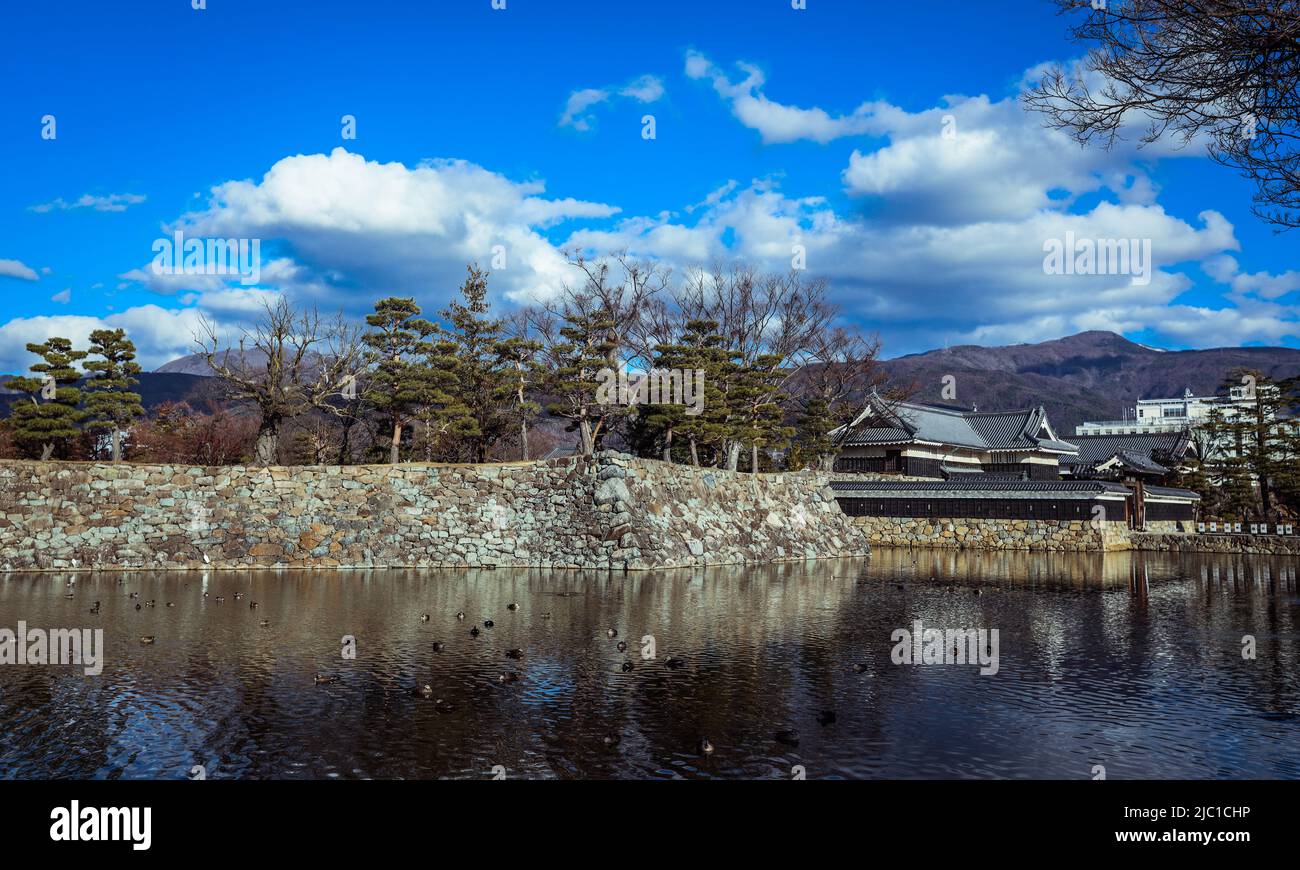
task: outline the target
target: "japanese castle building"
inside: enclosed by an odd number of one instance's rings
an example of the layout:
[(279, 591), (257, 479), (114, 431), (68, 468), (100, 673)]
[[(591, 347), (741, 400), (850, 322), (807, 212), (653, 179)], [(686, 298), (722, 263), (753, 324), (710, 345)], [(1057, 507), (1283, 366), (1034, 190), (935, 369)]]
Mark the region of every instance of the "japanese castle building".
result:
[(840, 449), (831, 486), (843, 511), (850, 516), (929, 519), (1035, 520), (1052, 522), (1089, 520), (1100, 506), (1111, 520), (1140, 530), (1159, 520), (1180, 525), (1193, 521), (1200, 498), (1195, 492), (1160, 485), (1187, 450), (1185, 434), (1135, 440), (1131, 437), (1086, 439), (1086, 448), (1058, 438), (1042, 406), (1014, 411), (985, 412), (907, 402), (889, 403), (873, 392), (862, 412), (849, 424), (830, 433)]
[(851, 423), (830, 433), (840, 450), (835, 467), (836, 471), (893, 473), (905, 476), (941, 479), (967, 474), (996, 474), (1010, 479), (1059, 480), (1061, 458), (1077, 456), (1078, 448), (1057, 438), (1043, 407), (1012, 411), (984, 412), (906, 402), (889, 403), (873, 392), (862, 412)]

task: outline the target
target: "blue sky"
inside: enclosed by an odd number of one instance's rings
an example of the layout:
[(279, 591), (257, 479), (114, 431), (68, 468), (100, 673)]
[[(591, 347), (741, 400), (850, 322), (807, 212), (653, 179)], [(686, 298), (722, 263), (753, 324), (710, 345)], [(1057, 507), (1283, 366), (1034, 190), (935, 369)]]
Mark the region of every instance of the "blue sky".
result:
[[(469, 259), (488, 265), (498, 244), (507, 264), (491, 276), (494, 302), (505, 308), (547, 295), (571, 276), (560, 249), (627, 250), (672, 267), (676, 276), (728, 259), (784, 270), (802, 245), (810, 274), (827, 277), (848, 321), (881, 335), (888, 357), (946, 344), (1031, 342), (1092, 328), (1113, 329), (1143, 343), (1173, 348), (1252, 344), (1300, 345), (1295, 235), (1275, 235), (1249, 213), (1251, 187), (1192, 148), (1084, 150), (1047, 131), (1015, 102), (1031, 69), (1079, 57), (1047, 0), (998, 5), (942, 1), (907, 4), (814, 0), (798, 11), (786, 0), (595, 2), (544, 0), (406, 2), (208, 0), (204, 11), (183, 0), (10, 5), (0, 28), (0, 174), (0, 372), (26, 367), (24, 344), (57, 333), (79, 339), (100, 325), (127, 327), (150, 368), (188, 351), (200, 316), (234, 335), (266, 294), (287, 293), (297, 302), (359, 314), (384, 294), (414, 295), (434, 311), (454, 292)], [(179, 229), (187, 236), (259, 239), (262, 267), (256, 285), (217, 276), (155, 275), (153, 243)], [(1044, 243), (1069, 231), (1082, 238), (1151, 239), (1151, 275), (1045, 275)], [(356, 139), (341, 136), (344, 114), (356, 117)], [(54, 115), (56, 139), (41, 138), (45, 115)], [(654, 116), (655, 138), (642, 137), (646, 114)]]

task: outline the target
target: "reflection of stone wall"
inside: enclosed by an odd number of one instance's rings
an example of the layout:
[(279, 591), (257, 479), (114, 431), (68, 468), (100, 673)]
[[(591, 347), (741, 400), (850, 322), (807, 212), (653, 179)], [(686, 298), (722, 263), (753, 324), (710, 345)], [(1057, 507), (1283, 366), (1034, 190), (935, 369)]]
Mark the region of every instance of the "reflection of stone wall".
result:
[(853, 521), (866, 530), (871, 546), (929, 547), (959, 549), (1071, 551), (1105, 551), (1130, 549), (1130, 533), (1124, 522), (1107, 522), (1099, 524), (1084, 520), (968, 519), (901, 518), (883, 517), (854, 517)]
[(1252, 535), (1215, 535), (1140, 533), (1132, 533), (1133, 546), (1137, 549), (1159, 551), (1276, 555), (1300, 555), (1300, 536)]
[(757, 475), (680, 466), (606, 453), (594, 457), (511, 464), (252, 468), (72, 463), (0, 462), (0, 570), (39, 568), (367, 567), (498, 566), (653, 568), (827, 557), (866, 553), (865, 538), (840, 512), (823, 474)]

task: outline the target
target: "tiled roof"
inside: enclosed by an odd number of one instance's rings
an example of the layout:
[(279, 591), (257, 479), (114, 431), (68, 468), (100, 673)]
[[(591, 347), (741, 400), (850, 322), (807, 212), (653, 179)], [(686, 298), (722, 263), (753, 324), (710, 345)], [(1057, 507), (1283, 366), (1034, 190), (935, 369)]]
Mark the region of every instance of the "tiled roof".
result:
[[(856, 481), (833, 480), (830, 485), (838, 498), (897, 498), (920, 497), (966, 499), (996, 498), (1003, 499), (1090, 499), (1105, 496), (1129, 496), (1133, 491), (1128, 487), (1114, 482), (1089, 480), (1045, 481), (1024, 481), (992, 480), (982, 476), (938, 481), (886, 481), (878, 480)], [(1194, 491), (1169, 487), (1147, 486), (1144, 491), (1151, 497), (1200, 501), (1200, 496)]]
[(1075, 452), (1075, 445), (1048, 437), (1040, 437), (1046, 424), (1046, 413), (1042, 407), (1010, 411), (994, 412), (967, 411), (907, 402), (888, 404), (873, 393), (864, 409), (850, 425), (831, 432), (841, 446), (923, 442), (982, 450), (1059, 451), (1070, 455)]
[(1144, 489), (1145, 493), (1151, 496), (1162, 497), (1183, 498), (1200, 501), (1201, 497), (1196, 491), (1181, 488), (1154, 486), (1146, 486)]
[(1127, 452), (1149, 456), (1156, 451), (1172, 454), (1180, 458), (1190, 445), (1189, 435), (1185, 432), (1114, 435), (1092, 435), (1071, 437), (1071, 442), (1078, 447), (1078, 457), (1069, 461), (1090, 465), (1102, 462), (1119, 453)]
[(972, 428), (988, 446), (997, 449), (1010, 449), (1023, 446), (1028, 446), (1023, 437), (1034, 411), (1025, 410), (1000, 413), (971, 413), (966, 416)]
[[(843, 446), (854, 446), (866, 444), (875, 444), (909, 442), (913, 439), (912, 433), (900, 428), (868, 427), (850, 430), (839, 443)], [(842, 431), (837, 428), (836, 432)]]
[(832, 490), (838, 495), (856, 497), (861, 493), (870, 493), (890, 497), (923, 494), (958, 493), (960, 497), (1000, 497), (1010, 494), (1025, 494), (1036, 493), (1059, 494), (1072, 493), (1094, 495), (1105, 493), (1127, 494), (1131, 491), (1123, 485), (1107, 481), (1084, 480), (1050, 481), (989, 479), (983, 475), (975, 477), (964, 477), (941, 481), (898, 481), (876, 480), (855, 481), (837, 480), (830, 483)]
[(1114, 455), (1122, 464), (1134, 470), (1147, 473), (1160, 474), (1168, 473), (1169, 469), (1151, 459), (1150, 456), (1129, 451), (1124, 451)]

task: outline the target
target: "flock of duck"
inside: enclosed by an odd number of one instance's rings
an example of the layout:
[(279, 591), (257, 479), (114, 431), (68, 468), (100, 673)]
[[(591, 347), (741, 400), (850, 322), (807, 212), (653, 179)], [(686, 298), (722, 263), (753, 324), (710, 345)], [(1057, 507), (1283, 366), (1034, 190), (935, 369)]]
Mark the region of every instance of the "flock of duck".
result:
[[(138, 611), (155, 608), (158, 604), (155, 598), (143, 602), (139, 601), (140, 593), (135, 591), (130, 591), (126, 594), (129, 600), (135, 600), (134, 610)], [(67, 590), (64, 596), (67, 599), (75, 599), (75, 578), (70, 578), (66, 584)], [(139, 637), (139, 644), (144, 645), (153, 645), (156, 641), (156, 635), (144, 635)], [(89, 613), (93, 615), (100, 615), (102, 611), (102, 604), (100, 600), (95, 600), (89, 609)], [(245, 598), (245, 593), (236, 591), (233, 595), (234, 600), (241, 600)], [(249, 601), (249, 609), (254, 610), (259, 607), (259, 603), (255, 601)], [(226, 601), (225, 596), (217, 596), (213, 599), (219, 604)], [(260, 621), (260, 627), (267, 627), (271, 624), (269, 620), (264, 619)], [(175, 608), (175, 602), (166, 601), (165, 608)], [(117, 580), (118, 585), (124, 585), (125, 579), (120, 577)], [(202, 597), (209, 598), (209, 593), (205, 591)]]
[[(437, 696), (431, 684), (422, 684), (411, 691), (414, 696), (433, 701), (438, 713), (451, 713), (457, 709), (456, 705)], [(792, 729), (784, 729), (772, 735), (777, 742), (789, 746), (799, 746), (799, 733)], [(133, 606), (136, 611), (157, 606), (156, 598), (141, 602), (139, 592), (129, 591), (126, 596), (137, 603)], [(715, 747), (708, 737), (700, 737), (695, 747), (698, 754), (708, 757), (715, 752)], [(495, 621), (489, 617), (483, 620), (481, 629), (476, 623), (467, 633), (472, 639), (495, 627)], [(512, 684), (521, 681), (523, 675), (513, 670), (506, 670), (496, 678), (499, 684)], [(315, 674), (313, 680), (315, 685), (328, 685), (340, 682), (341, 678), (339, 674)], [(662, 660), (662, 666), (670, 670), (679, 670), (687, 664), (684, 659), (670, 656)], [(822, 710), (816, 720), (824, 727), (837, 721), (833, 710)], [(513, 661), (522, 661), (526, 656), (523, 648), (512, 648), (505, 651), (505, 657)], [(603, 742), (607, 747), (617, 746), (622, 740), (616, 732), (604, 735)], [(203, 598), (212, 600), (219, 605), (225, 603), (227, 597), (203, 591)], [(154, 645), (157, 635), (143, 635), (138, 638), (141, 645)], [(65, 598), (74, 599), (75, 578), (68, 580)], [(619, 668), (624, 673), (630, 672), (635, 668), (630, 658), (625, 658)], [(432, 641), (431, 646), (433, 652), (440, 653), (447, 649), (444, 641)], [(618, 630), (610, 626), (604, 634), (612, 641), (618, 638)], [(89, 609), (90, 614), (101, 614), (101, 602), (97, 599)], [(617, 640), (615, 647), (619, 652), (627, 652), (628, 646), (625, 641)], [(430, 623), (432, 615), (426, 612), (419, 616), (420, 623)], [(855, 673), (866, 673), (866, 665), (856, 664), (852, 668)], [(459, 623), (466, 620), (465, 611), (458, 611), (454, 617)], [(235, 601), (241, 601), (246, 597), (244, 592), (234, 592), (232, 596)], [(518, 612), (518, 602), (510, 602), (506, 609), (511, 612)], [(255, 610), (260, 606), (258, 602), (249, 600), (249, 610)], [(259, 623), (263, 628), (271, 626), (270, 620), (262, 619)], [(550, 619), (553, 614), (544, 611), (540, 618)], [(175, 607), (175, 602), (166, 601), (165, 608)], [(117, 578), (118, 585), (124, 584), (124, 578)]]

